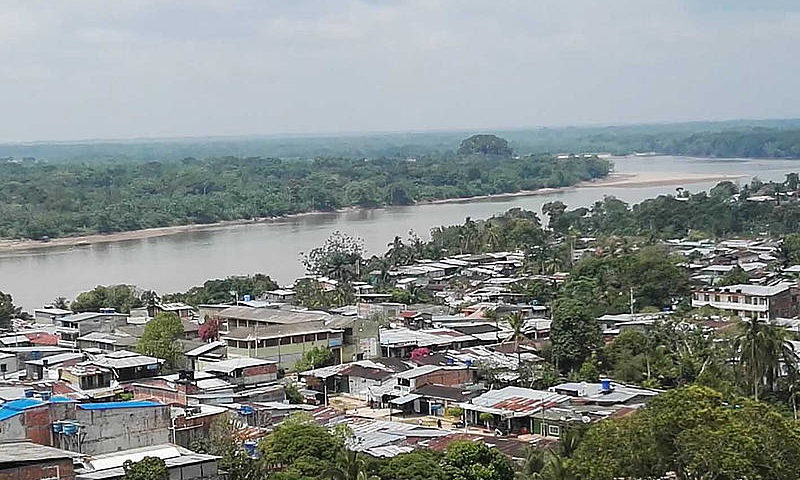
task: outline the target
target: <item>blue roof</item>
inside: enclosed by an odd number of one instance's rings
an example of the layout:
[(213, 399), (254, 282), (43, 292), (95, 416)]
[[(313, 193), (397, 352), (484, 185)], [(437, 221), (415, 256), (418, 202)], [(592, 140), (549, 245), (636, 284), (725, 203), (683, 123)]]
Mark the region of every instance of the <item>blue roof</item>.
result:
[(109, 409), (132, 408), (153, 407), (158, 406), (162, 406), (163, 404), (151, 401), (125, 401), (121, 402), (113, 402), (93, 403), (79, 404), (78, 408), (89, 410), (102, 410)]
[(54, 396), (50, 398), (50, 402), (55, 403), (69, 403), (74, 402), (76, 401), (72, 399), (67, 397), (61, 396)]
[(22, 413), (26, 409), (45, 404), (40, 400), (32, 398), (22, 398), (8, 402), (0, 406), (0, 421), (6, 420)]

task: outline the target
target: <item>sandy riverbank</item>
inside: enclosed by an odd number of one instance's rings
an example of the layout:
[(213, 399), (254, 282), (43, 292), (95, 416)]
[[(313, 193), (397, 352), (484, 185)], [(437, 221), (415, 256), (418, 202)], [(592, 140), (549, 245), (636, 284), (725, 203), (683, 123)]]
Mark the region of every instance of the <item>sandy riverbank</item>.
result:
[[(325, 214), (331, 212), (309, 212), (287, 216), (218, 222), (213, 224), (172, 226), (106, 234), (96, 234), (58, 238), (45, 242), (30, 240), (0, 240), (0, 252), (37, 250), (50, 248), (82, 246), (104, 243), (146, 239), (191, 232), (216, 230), (234, 226), (272, 222), (301, 216)], [(688, 184), (729, 180), (733, 181), (746, 177), (746, 175), (706, 174), (686, 174), (650, 172), (638, 174), (626, 174), (614, 173), (605, 178), (580, 183), (574, 186), (559, 188), (546, 188), (533, 191), (524, 191), (513, 193), (438, 200), (424, 203), (434, 204), (471, 202), (499, 198), (541, 195), (578, 188), (635, 187)], [(351, 211), (357, 207), (348, 207), (339, 212)]]

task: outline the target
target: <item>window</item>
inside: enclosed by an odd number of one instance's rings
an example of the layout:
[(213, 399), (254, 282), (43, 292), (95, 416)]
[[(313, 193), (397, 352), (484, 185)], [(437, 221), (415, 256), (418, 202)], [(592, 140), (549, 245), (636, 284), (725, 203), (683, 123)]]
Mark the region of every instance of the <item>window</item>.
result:
[(316, 336), (316, 340), (327, 340), (327, 333), (318, 333)]
[(268, 339), (266, 342), (266, 346), (269, 347), (273, 347), (278, 346), (279, 342), (279, 340), (277, 339)]
[(714, 300), (715, 302), (719, 302), (720, 300), (720, 296), (718, 295), (714, 295)]
[(739, 303), (739, 300), (737, 296), (730, 295), (730, 301), (733, 303)]
[(704, 294), (704, 301), (709, 301), (710, 299), (710, 295), (706, 294)]
[(307, 334), (306, 333), (304, 342), (313, 342), (315, 339), (315, 335), (313, 334)]
[(280, 344), (283, 345), (287, 345), (291, 343), (291, 337), (284, 337), (280, 339)]
[(560, 430), (559, 426), (555, 425), (548, 425), (548, 434), (554, 436), (559, 436), (560, 432)]
[(744, 303), (746, 304), (750, 304), (751, 302), (751, 301), (750, 297), (745, 296), (744, 299)]
[(303, 335), (295, 335), (297, 336), (293, 336), (291, 340), (292, 343), (303, 343), (304, 337)]

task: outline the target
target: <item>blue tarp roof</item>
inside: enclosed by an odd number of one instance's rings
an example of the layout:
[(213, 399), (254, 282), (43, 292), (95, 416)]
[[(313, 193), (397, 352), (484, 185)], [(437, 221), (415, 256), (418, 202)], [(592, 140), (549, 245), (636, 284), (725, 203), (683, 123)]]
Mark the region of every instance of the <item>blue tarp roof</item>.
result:
[(4, 403), (0, 408), (0, 421), (8, 419), (20, 414), (26, 409), (41, 405), (46, 403), (40, 400), (32, 398), (23, 398)]
[(120, 409), (121, 408), (138, 408), (147, 407), (162, 406), (163, 404), (151, 401), (127, 401), (125, 402), (113, 402), (93, 403), (79, 404), (78, 408), (89, 410)]

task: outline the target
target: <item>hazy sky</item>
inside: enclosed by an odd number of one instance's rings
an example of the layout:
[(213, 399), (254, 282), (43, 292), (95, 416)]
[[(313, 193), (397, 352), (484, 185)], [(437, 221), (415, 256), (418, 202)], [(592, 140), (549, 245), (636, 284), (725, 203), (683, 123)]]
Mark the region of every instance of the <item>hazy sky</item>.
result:
[(800, 117), (800, 0), (459, 0), (199, 1), (35, 1), (3, 2), (0, 23), (0, 141), (154, 136), (219, 135), (512, 127), (712, 119)]

